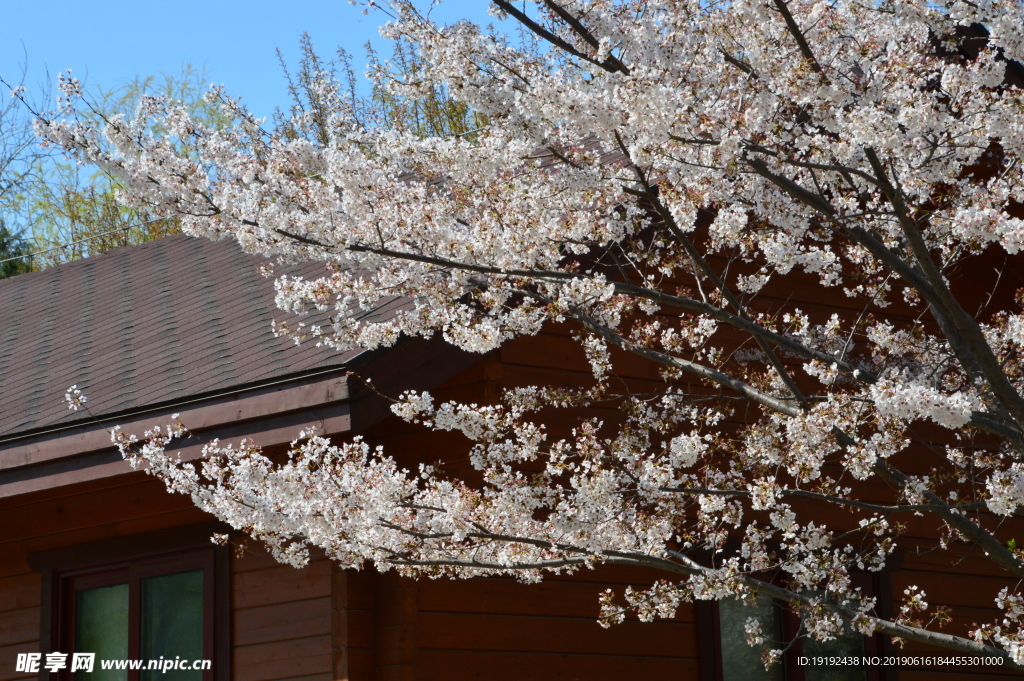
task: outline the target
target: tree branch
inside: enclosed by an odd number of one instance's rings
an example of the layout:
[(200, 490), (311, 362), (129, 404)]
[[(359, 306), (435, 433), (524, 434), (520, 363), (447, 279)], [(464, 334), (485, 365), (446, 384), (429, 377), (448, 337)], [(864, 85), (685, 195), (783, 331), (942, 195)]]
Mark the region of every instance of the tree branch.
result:
[(823, 70), (806, 40), (806, 38), (790, 12), (786, 3), (784, 0), (773, 0), (775, 5), (781, 13), (786, 24), (787, 28), (796, 41), (801, 53), (816, 73), (820, 74), (824, 81), (828, 84), (829, 80), (825, 75)]
[[(544, 4), (554, 12), (564, 21), (584, 40), (595, 50), (600, 50), (600, 44), (596, 37), (573, 15), (558, 4), (552, 0), (544, 0)], [(613, 66), (626, 75), (629, 75), (630, 71), (619, 59), (610, 54), (606, 59), (607, 63)]]
[(759, 77), (752, 66), (734, 57), (723, 49), (722, 48), (721, 53), (726, 62), (736, 67), (756, 80)]
[[(963, 341), (967, 356), (958, 353), (958, 357), (969, 374), (981, 373), (1000, 403), (1010, 414), (1018, 427), (1024, 427), (1024, 400), (1011, 383), (974, 318), (966, 312), (946, 285), (940, 272), (932, 259), (927, 245), (903, 198), (902, 192), (891, 182), (875, 151), (869, 147), (865, 153), (880, 183), (881, 189), (895, 210), (901, 228), (919, 266), (927, 279), (952, 327), (945, 335), (952, 341), (956, 335)], [(953, 348), (958, 348), (961, 343), (956, 343)]]
[[(976, 542), (983, 551), (998, 565), (1009, 573), (1019, 578), (1024, 578), (1024, 562), (988, 532), (965, 516), (957, 512), (940, 497), (927, 488), (922, 494), (937, 508), (931, 511), (963, 535)], [(875, 472), (884, 480), (894, 487), (902, 489), (911, 482), (910, 477), (879, 458), (874, 465)]]
[(843, 372), (850, 375), (856, 375), (859, 379), (872, 384), (878, 379), (871, 371), (861, 369), (832, 355), (808, 347), (792, 339), (772, 331), (743, 316), (731, 313), (723, 309), (702, 301), (679, 297), (634, 285), (615, 283), (616, 292), (648, 299), (661, 304), (701, 314), (705, 314), (717, 320), (761, 338), (806, 359), (814, 359), (830, 365), (834, 364)]
[[(786, 349), (801, 357), (817, 360), (837, 368), (866, 382), (873, 383), (878, 379), (873, 373), (850, 364), (831, 355), (813, 349), (767, 329), (745, 317), (731, 313), (702, 301), (678, 297), (626, 283), (613, 282), (616, 293), (645, 298), (656, 302), (707, 315), (749, 333), (757, 339), (763, 339)], [(351, 245), (348, 250), (370, 252), (384, 256), (436, 265), (441, 267), (487, 274), (538, 279), (566, 280), (588, 278), (585, 274), (546, 270), (508, 269), (464, 263), (447, 259), (363, 245)], [(971, 425), (983, 431), (1007, 440), (1019, 450), (1024, 451), (1024, 435), (1018, 429), (1005, 425), (988, 415), (976, 411), (971, 414)], [(326, 244), (281, 230), (274, 230), (283, 235), (311, 245), (327, 248)]]
[[(734, 307), (741, 318), (748, 318), (744, 308), (725, 283), (703, 257), (676, 222), (671, 212), (660, 199), (644, 173), (635, 163), (629, 163), (645, 190), (644, 197), (657, 211), (662, 221), (683, 247), (687, 254), (700, 270), (713, 284), (727, 302)], [(791, 394), (805, 411), (810, 408), (808, 401), (778, 356), (761, 335), (754, 335), (755, 341)], [(616, 130), (616, 139), (622, 152), (629, 158), (628, 151)]]
[[(975, 510), (982, 509), (987, 506), (985, 502), (978, 502), (954, 506), (930, 504), (877, 504), (813, 492), (808, 490), (784, 489), (778, 492), (780, 496), (803, 498), (831, 503), (874, 512), (889, 514), (894, 513), (943, 510), (954, 511)], [(728, 496), (738, 496), (749, 497), (752, 493), (747, 490), (725, 490), (701, 488), (676, 488), (666, 487), (661, 489), (666, 492), (691, 495)]]
[[(789, 416), (798, 416), (803, 412), (781, 400), (759, 390), (748, 384), (725, 373), (706, 366), (633, 344), (598, 322), (578, 309), (573, 309), (570, 313), (607, 342), (622, 349), (660, 364), (686, 372), (735, 391), (747, 398), (771, 409)], [(541, 296), (540, 298), (553, 302)]]
[(617, 73), (624, 67), (619, 63), (614, 63), (608, 60), (600, 62), (578, 50), (565, 40), (540, 25), (523, 12), (506, 0), (492, 0), (501, 10), (512, 16), (534, 33), (565, 52), (571, 55), (601, 68), (610, 73)]
[[(556, 543), (480, 532), (481, 538), (514, 543), (542, 544), (544, 548), (580, 553), (580, 557), (575, 557), (518, 563), (503, 563), (477, 560), (396, 558), (387, 560), (389, 564), (413, 567), (454, 567), (500, 571), (549, 569), (590, 565), (596, 562), (647, 567), (683, 576), (715, 576), (715, 571), (700, 564), (684, 554), (674, 551), (665, 552), (676, 561), (643, 553), (613, 550), (591, 550), (565, 545), (561, 549)], [(762, 593), (782, 601), (805, 607), (822, 606), (835, 613), (847, 622), (865, 621), (877, 631), (885, 635), (942, 647), (970, 654), (1004, 659), (1002, 666), (1024, 671), (1024, 665), (1017, 664), (1009, 652), (965, 638), (900, 624), (867, 614), (857, 612), (832, 601), (815, 599), (742, 573), (735, 578), (746, 587), (758, 593)]]

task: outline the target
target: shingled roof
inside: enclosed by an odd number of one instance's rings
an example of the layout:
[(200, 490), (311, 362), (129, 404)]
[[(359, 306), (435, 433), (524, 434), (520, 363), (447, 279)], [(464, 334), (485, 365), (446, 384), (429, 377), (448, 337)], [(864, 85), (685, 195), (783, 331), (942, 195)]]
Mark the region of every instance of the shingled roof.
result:
[[(288, 338), (274, 338), (270, 321), (288, 316), (274, 307), (274, 283), (256, 271), (263, 260), (243, 253), (233, 239), (217, 242), (180, 235), (110, 252), (46, 270), (0, 280), (0, 440), (91, 420), (95, 416), (121, 414), (343, 365), (360, 352), (341, 353), (307, 344), (298, 347)], [(73, 384), (86, 392), (91, 415), (68, 410), (63, 394)], [(304, 274), (320, 274), (323, 265), (303, 268)]]

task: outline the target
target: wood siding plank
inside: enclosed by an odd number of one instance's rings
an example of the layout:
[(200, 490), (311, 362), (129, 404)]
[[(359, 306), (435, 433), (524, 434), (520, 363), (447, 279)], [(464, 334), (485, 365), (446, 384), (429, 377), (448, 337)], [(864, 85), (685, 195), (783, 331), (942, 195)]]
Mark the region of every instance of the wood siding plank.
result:
[(13, 681), (16, 679), (37, 679), (38, 675), (19, 672), (15, 672), (17, 657), (18, 653), (34, 653), (39, 652), (39, 644), (38, 639), (14, 645), (0, 645), (0, 678), (4, 681)]
[(421, 656), (421, 673), (417, 681), (649, 681), (689, 680), (698, 678), (698, 668), (696, 660), (633, 656), (551, 654), (537, 654), (467, 651), (422, 651)]
[(0, 579), (0, 613), (15, 610), (39, 606), (41, 590), (40, 577), (39, 573), (28, 573)]
[(234, 573), (232, 587), (233, 609), (239, 610), (279, 603), (330, 596), (330, 562), (325, 560), (310, 561), (306, 567), (299, 569), (275, 563), (271, 568)]
[(330, 597), (269, 605), (233, 612), (233, 643), (236, 647), (320, 636), (324, 635), (329, 636), (331, 631), (331, 622)]
[[(483, 578), (468, 580), (424, 580), (421, 585), (419, 598), (420, 612), (498, 614), (540, 616), (575, 617), (597, 619), (600, 611), (599, 596), (607, 588), (622, 589), (618, 583), (583, 583), (563, 581), (545, 581), (538, 584), (523, 584), (511, 578)], [(696, 622), (696, 611), (693, 603), (683, 603), (674, 621)], [(634, 583), (647, 585), (648, 580)]]
[(0, 645), (14, 645), (39, 640), (40, 632), (40, 607), (33, 607), (0, 613)]
[(647, 623), (628, 621), (603, 630), (594, 619), (558, 617), (533, 617), (444, 613), (419, 613), (419, 642), (421, 650), (467, 650), (579, 654), (617, 654), (633, 656), (697, 658), (698, 653), (697, 630), (694, 624), (669, 622)]
[(233, 652), (233, 678), (239, 681), (274, 681), (296, 677), (331, 673), (331, 658), (330, 635), (250, 646), (236, 647)]

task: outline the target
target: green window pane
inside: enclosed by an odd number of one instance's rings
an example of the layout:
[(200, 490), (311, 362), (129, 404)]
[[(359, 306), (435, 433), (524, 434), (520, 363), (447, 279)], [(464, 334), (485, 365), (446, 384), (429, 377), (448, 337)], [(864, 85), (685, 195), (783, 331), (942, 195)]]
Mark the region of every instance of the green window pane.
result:
[[(141, 657), (145, 660), (187, 660), (190, 667), (192, 662), (203, 658), (203, 570), (189, 571), (146, 578), (141, 580)], [(164, 673), (159, 670), (142, 670), (142, 681), (202, 681), (202, 671), (197, 669), (170, 669)]]
[(767, 642), (773, 642), (776, 646), (782, 639), (781, 612), (770, 597), (760, 595), (755, 598), (749, 596), (747, 605), (735, 598), (722, 599), (718, 603), (722, 658), (723, 681), (784, 681), (784, 671), (780, 662), (766, 670), (761, 659), (765, 646), (748, 646), (745, 629), (747, 620), (752, 617), (760, 623), (762, 634)]
[[(861, 657), (864, 653), (864, 637), (846, 624), (839, 636), (828, 641), (813, 640), (803, 629), (803, 655), (808, 658), (821, 657)], [(818, 666), (808, 665), (804, 667), (805, 681), (866, 681), (866, 671), (863, 667), (839, 665)], [(818, 590), (803, 590), (803, 595), (810, 597), (822, 596), (822, 592)]]
[(129, 592), (128, 583), (97, 588), (78, 590), (76, 596), (75, 651), (95, 653), (94, 671), (90, 673), (79, 671), (75, 672), (76, 681), (126, 681), (127, 670), (101, 670), (100, 660), (111, 659), (128, 659), (129, 615)]
[[(830, 657), (859, 657), (864, 655), (864, 637), (847, 625), (839, 636), (829, 641), (818, 641), (806, 636), (803, 642), (803, 655), (812, 659), (817, 656)], [(864, 667), (839, 665), (819, 666), (804, 666), (805, 681), (863, 681), (867, 678)]]

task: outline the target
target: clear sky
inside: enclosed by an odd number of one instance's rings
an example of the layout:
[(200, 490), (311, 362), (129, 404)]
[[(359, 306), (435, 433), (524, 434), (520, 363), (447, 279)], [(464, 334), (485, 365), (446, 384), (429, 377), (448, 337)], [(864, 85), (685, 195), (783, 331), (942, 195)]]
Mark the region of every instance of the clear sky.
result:
[[(275, 106), (287, 104), (284, 82), (274, 50), (281, 47), (290, 66), (297, 64), (299, 35), (309, 32), (319, 53), (328, 57), (339, 45), (354, 55), (357, 68), (364, 64), (362, 45), (371, 38), (380, 53), (390, 52), (376, 30), (389, 17), (372, 9), (368, 16), (345, 0), (293, 0), (289, 2), (269, 2), (265, 0), (133, 0), (0, 0), (0, 75), (11, 84), (18, 79), (27, 55), (28, 75), (25, 85), (32, 90), (45, 81), (47, 68), (52, 78), (66, 67), (90, 89), (110, 89), (140, 76), (180, 73), (184, 62), (206, 69), (209, 82), (225, 85), (230, 95), (240, 96), (257, 116), (269, 116)], [(462, 17), (487, 24), (487, 0), (450, 0), (434, 8), (433, 17), (445, 24)]]

